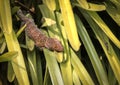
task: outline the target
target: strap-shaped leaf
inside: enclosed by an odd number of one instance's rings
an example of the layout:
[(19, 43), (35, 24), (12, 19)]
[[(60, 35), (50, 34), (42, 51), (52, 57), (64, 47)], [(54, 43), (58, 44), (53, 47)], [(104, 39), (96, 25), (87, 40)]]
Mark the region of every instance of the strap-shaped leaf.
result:
[(10, 51), (12, 52), (8, 52), (0, 56), (0, 62), (10, 61), (14, 58), (17, 57), (18, 53), (17, 51)]
[(76, 26), (74, 17), (71, 4), (70, 1), (71, 0), (59, 0), (61, 12), (62, 12), (62, 16), (64, 25), (68, 40), (69, 40), (70, 44), (74, 50), (78, 51), (81, 44), (79, 40)]
[(117, 38), (112, 32), (109, 28), (105, 23), (96, 12), (92, 12), (88, 11), (88, 13), (92, 18), (98, 25), (109, 38), (119, 49), (120, 47), (120, 42)]
[(3, 0), (5, 1), (0, 0), (0, 16), (2, 28), (3, 31), (7, 33), (11, 33), (12, 31), (11, 27), (12, 29), (12, 23), (11, 12), (9, 2), (9, 0)]
[(99, 82), (101, 85), (109, 85), (106, 73), (103, 67), (98, 55), (94, 47), (89, 35), (86, 30), (84, 26), (78, 16), (75, 16), (77, 25), (78, 27), (79, 34), (81, 39), (82, 40), (88, 54), (94, 69)]

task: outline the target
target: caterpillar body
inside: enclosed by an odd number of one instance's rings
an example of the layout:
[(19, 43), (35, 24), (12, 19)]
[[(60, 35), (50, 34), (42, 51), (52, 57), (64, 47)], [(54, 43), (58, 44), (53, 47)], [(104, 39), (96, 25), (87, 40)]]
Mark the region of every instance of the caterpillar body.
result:
[(47, 37), (40, 29), (39, 30), (36, 24), (35, 26), (34, 20), (31, 18), (26, 17), (22, 12), (21, 10), (18, 10), (17, 13), (18, 16), (22, 22), (26, 24), (26, 26), (25, 30), (27, 34), (27, 36), (35, 42), (36, 47), (43, 48), (44, 47), (50, 50), (55, 51), (62, 52), (63, 51), (63, 47), (61, 43), (58, 39), (54, 38)]

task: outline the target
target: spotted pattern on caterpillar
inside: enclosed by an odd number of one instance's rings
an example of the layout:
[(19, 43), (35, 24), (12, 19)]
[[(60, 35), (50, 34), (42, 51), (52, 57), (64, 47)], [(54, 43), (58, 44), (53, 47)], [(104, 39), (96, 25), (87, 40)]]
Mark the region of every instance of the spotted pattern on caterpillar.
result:
[(17, 14), (21, 21), (25, 23), (26, 25), (25, 31), (26, 31), (28, 37), (34, 41), (36, 46), (40, 48), (44, 47), (50, 50), (55, 51), (62, 52), (63, 51), (63, 47), (61, 43), (58, 39), (54, 38), (47, 37), (41, 30), (40, 31), (36, 25), (35, 26), (34, 20), (27, 17), (23, 14), (21, 10), (19, 10), (18, 9)]

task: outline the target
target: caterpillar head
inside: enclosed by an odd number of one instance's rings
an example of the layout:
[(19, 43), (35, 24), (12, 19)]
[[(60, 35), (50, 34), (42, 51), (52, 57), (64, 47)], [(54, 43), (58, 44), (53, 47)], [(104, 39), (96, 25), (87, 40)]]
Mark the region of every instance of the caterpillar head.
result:
[(48, 48), (50, 50), (59, 51), (57, 52), (62, 52), (64, 50), (62, 45), (60, 41), (58, 39), (54, 38), (49, 38), (46, 40), (45, 47)]

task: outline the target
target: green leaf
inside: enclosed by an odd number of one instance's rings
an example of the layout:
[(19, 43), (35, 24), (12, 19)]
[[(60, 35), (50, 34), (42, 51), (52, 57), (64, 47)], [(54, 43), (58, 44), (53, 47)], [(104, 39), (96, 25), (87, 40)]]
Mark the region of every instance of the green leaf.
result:
[(79, 59), (77, 55), (76, 55), (72, 49), (70, 50), (71, 52), (71, 59), (72, 65), (77, 74), (83, 85), (94, 85), (94, 81), (93, 83), (92, 79), (87, 71), (82, 63)]
[(110, 85), (116, 85), (117, 81), (113, 72), (112, 68), (111, 68), (109, 64), (108, 69), (108, 77)]
[(98, 55), (95, 49), (89, 36), (84, 26), (80, 20), (78, 16), (75, 15), (76, 23), (78, 27), (78, 32), (80, 36), (81, 40), (82, 40), (88, 54), (94, 69), (99, 82), (101, 85), (109, 85), (106, 73), (103, 67)]
[(0, 56), (0, 62), (10, 61), (16, 57), (17, 57), (18, 53), (17, 51), (10, 51), (12, 52), (8, 52)]
[(60, 7), (63, 21), (65, 31), (69, 42), (72, 48), (76, 51), (78, 51), (81, 45), (81, 43), (78, 36), (77, 29), (75, 22), (74, 16), (72, 8), (70, 1), (71, 0), (59, 0)]
[(2, 27), (2, 28), (4, 35), (7, 45), (8, 51), (16, 51), (18, 52), (18, 56), (11, 60), (13, 61), (9, 62), (13, 64), (12, 65), (14, 71), (19, 84), (22, 85), (29, 85), (28, 75), (26, 70), (25, 63), (23, 57), (23, 55), (20, 48), (17, 38), (14, 31), (12, 27), (12, 20), (11, 13), (10, 4), (9, 0), (0, 0), (0, 19)]
[(50, 26), (55, 24), (57, 23), (53, 20), (49, 18), (43, 17), (42, 20), (43, 25), (40, 27), (45, 27)]
[(44, 79), (44, 84), (42, 85), (52, 85), (51, 79), (50, 76), (49, 71), (47, 67), (46, 65), (46, 67)]
[(64, 85), (72, 85), (73, 83), (73, 78), (72, 80), (73, 76), (72, 73), (71, 60), (70, 55), (67, 54), (67, 58), (66, 62), (64, 62), (60, 63), (61, 73), (62, 71), (62, 76), (64, 81)]
[(15, 6), (14, 6), (11, 11), (12, 11), (12, 15), (16, 13), (20, 8), (21, 7)]
[(75, 0), (79, 3), (80, 7), (88, 9), (89, 7), (87, 0)]
[(74, 85), (81, 85), (80, 79), (79, 78), (75, 70), (73, 70), (73, 81)]
[(6, 42), (4, 41), (1, 46), (0, 49), (0, 53), (1, 55), (4, 51), (6, 47)]
[[(87, 20), (94, 32), (102, 47), (106, 55), (108, 60), (115, 75), (118, 81), (120, 84), (119, 80), (120, 82), (120, 76), (119, 78), (120, 75), (120, 71), (119, 73), (120, 69), (120, 65), (119, 67), (120, 63), (120, 62), (117, 55), (114, 50), (112, 46), (109, 41), (109, 39), (105, 34), (100, 28), (90, 17), (90, 15), (88, 18), (88, 14), (86, 12), (82, 11), (83, 14), (84, 12), (83, 16), (84, 14), (86, 19)], [(108, 35), (111, 36), (113, 35)]]
[(110, 39), (119, 49), (120, 47), (120, 42), (117, 38), (112, 32), (109, 28), (100, 17), (96, 12), (93, 12), (87, 11), (88, 13), (92, 18), (99, 26), (103, 31)]
[(40, 51), (37, 51), (36, 56), (37, 57), (36, 60), (36, 65), (37, 73), (38, 81), (39, 85), (43, 85), (43, 70), (42, 72), (43, 68), (41, 68), (45, 66), (42, 65), (42, 62), (41, 57), (42, 57), (39, 52)]
[(26, 26), (26, 24), (24, 25), (20, 28), (16, 34), (16, 35), (18, 38), (21, 33), (22, 33)]
[[(34, 44), (32, 40), (28, 38), (27, 34), (26, 37), (26, 44), (28, 47), (29, 48), (31, 48), (31, 45), (32, 47), (33, 48), (29, 50), (29, 49), (27, 51), (27, 57), (30, 70), (31, 77), (33, 85), (39, 85), (38, 82), (37, 72), (36, 61), (36, 56), (35, 49), (33, 49), (34, 48)], [(31, 42), (32, 42), (32, 43), (31, 44)]]
[(8, 65), (7, 76), (9, 82), (13, 82), (15, 78), (15, 74), (11, 63), (9, 61)]
[(52, 82), (53, 85), (64, 85), (61, 74), (60, 69), (56, 60), (54, 52), (52, 52), (46, 49), (44, 49), (44, 53), (47, 65), (47, 67), (49, 71)]
[[(74, 7), (75, 6), (80, 7), (86, 10), (93, 11), (101, 11), (106, 10), (106, 8), (104, 4), (96, 4), (88, 2), (86, 2), (87, 8), (84, 4), (77, 2), (79, 3), (74, 2), (72, 3)], [(84, 0), (81, 0), (82, 1)], [(82, 7), (82, 5), (83, 5), (83, 6)], [(80, 1), (80, 0), (79, 0), (79, 1)]]
[[(120, 2), (115, 2), (114, 4), (108, 0), (105, 2), (107, 9), (106, 10), (107, 12), (118, 25), (120, 26)], [(115, 1), (116, 0), (114, 0), (114, 1)]]
[(12, 21), (11, 14), (10, 5), (8, 4), (10, 4), (9, 0), (5, 1), (5, 0), (4, 1), (0, 0), (0, 16), (2, 28), (3, 31), (7, 33), (11, 33), (12, 31)]
[(26, 45), (29, 51), (33, 51), (35, 46), (34, 41), (29, 38), (28, 37), (26, 34)]

